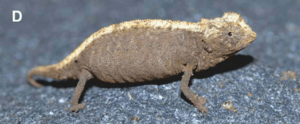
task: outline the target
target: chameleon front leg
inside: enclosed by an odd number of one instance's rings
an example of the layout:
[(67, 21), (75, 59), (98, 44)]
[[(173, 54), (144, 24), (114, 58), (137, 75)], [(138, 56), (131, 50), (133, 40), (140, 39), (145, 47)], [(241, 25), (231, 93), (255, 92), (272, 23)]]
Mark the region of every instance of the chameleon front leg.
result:
[(193, 74), (193, 70), (195, 66), (195, 63), (188, 63), (185, 67), (183, 77), (182, 75), (182, 79), (180, 85), (180, 89), (181, 89), (183, 93), (186, 97), (188, 99), (193, 103), (195, 107), (203, 113), (207, 113), (207, 110), (205, 106), (204, 108), (204, 104), (206, 103), (206, 98), (200, 97), (195, 94), (189, 87), (188, 85), (189, 83), (190, 78)]
[(81, 109), (84, 108), (85, 104), (85, 103), (78, 104), (80, 103), (78, 103), (83, 90), (84, 90), (85, 85), (88, 80), (92, 78), (92, 74), (88, 71), (84, 69), (80, 72), (79, 77), (79, 81), (76, 87), (76, 89), (73, 95), (73, 97), (71, 101), (71, 106), (70, 111), (72, 111), (76, 112)]

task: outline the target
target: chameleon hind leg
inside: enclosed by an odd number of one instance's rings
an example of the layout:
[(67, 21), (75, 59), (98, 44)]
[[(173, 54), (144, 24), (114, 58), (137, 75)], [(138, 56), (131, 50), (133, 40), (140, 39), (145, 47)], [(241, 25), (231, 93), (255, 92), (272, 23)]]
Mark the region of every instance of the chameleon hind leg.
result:
[(195, 64), (193, 63), (188, 63), (185, 68), (180, 85), (180, 89), (181, 89), (183, 93), (186, 97), (188, 99), (193, 103), (195, 107), (203, 113), (207, 113), (207, 109), (204, 105), (206, 102), (206, 98), (200, 97), (195, 94), (189, 87), (188, 85), (190, 80), (190, 78), (193, 74), (193, 70), (195, 66)]
[(84, 69), (80, 72), (79, 77), (79, 81), (76, 87), (76, 89), (73, 95), (73, 97), (71, 101), (71, 106), (70, 111), (72, 111), (76, 112), (83, 108), (84, 108), (85, 104), (86, 103), (83, 103), (79, 104), (79, 100), (82, 93), (84, 89), (85, 85), (88, 80), (92, 78), (92, 74), (88, 71)]

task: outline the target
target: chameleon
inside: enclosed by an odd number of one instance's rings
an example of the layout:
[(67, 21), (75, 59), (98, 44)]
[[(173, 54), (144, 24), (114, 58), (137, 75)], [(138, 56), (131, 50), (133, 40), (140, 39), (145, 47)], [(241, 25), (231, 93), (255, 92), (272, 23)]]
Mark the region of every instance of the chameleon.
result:
[(71, 107), (68, 109), (73, 112), (77, 112), (85, 107), (85, 103), (79, 103), (79, 99), (84, 89), (86, 82), (95, 77), (99, 82), (118, 83), (136, 83), (166, 78), (178, 75), (183, 74), (180, 84), (180, 88), (185, 97), (199, 110), (203, 113), (209, 112), (205, 106), (207, 98), (199, 96), (189, 88), (189, 81), (194, 72), (203, 71), (214, 66), (232, 56), (239, 51), (250, 45), (256, 38), (256, 34), (246, 22), (241, 15), (233, 12), (225, 12), (222, 17), (218, 17), (213, 19), (208, 19), (202, 18), (200, 22), (191, 22), (172, 20), (148, 19), (127, 21), (117, 24), (113, 24), (107, 27), (102, 28), (94, 33), (86, 39), (70, 54), (60, 62), (56, 64), (43, 66), (38, 66), (30, 70), (27, 76), (29, 83), (36, 87), (41, 87), (42, 85), (33, 79), (36, 75), (61, 80), (74, 79), (78, 81), (75, 91), (71, 100)]

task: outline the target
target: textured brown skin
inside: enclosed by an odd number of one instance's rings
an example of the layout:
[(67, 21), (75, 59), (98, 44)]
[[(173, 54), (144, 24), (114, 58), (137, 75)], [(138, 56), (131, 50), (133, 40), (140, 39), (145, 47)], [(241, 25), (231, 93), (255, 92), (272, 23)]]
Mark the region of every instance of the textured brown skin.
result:
[[(78, 101), (86, 83), (89, 79), (96, 78), (105, 82), (115, 83), (138, 82), (149, 81), (155, 79), (160, 79), (169, 77), (184, 72), (181, 82), (180, 87), (185, 96), (202, 112), (206, 113), (207, 109), (204, 106), (206, 99), (198, 96), (188, 88), (189, 78), (193, 75), (193, 71), (198, 72), (212, 67), (246, 47), (256, 39), (256, 33), (246, 24), (241, 16), (235, 13), (225, 13), (222, 18), (209, 19), (203, 19), (198, 23), (157, 20), (137, 20), (114, 25), (101, 29), (92, 35), (71, 54), (61, 62), (57, 64), (37, 67), (29, 71), (28, 75), (28, 79), (31, 84), (37, 87), (42, 86), (33, 79), (33, 76), (38, 75), (63, 80), (71, 78), (80, 80), (74, 93), (72, 100), (72, 107), (69, 109), (76, 112), (84, 107), (84, 104), (79, 104)], [(180, 22), (181, 27), (177, 28)], [(126, 28), (121, 28), (125, 25)]]

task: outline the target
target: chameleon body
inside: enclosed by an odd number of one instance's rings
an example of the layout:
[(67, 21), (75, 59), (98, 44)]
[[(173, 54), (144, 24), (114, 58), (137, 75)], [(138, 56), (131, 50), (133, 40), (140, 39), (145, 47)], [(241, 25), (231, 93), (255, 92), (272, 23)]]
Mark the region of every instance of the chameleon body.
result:
[(204, 106), (206, 99), (198, 96), (188, 88), (188, 83), (193, 73), (207, 69), (214, 66), (224, 60), (246, 47), (256, 39), (256, 33), (248, 26), (240, 15), (232, 12), (225, 13), (221, 18), (207, 19), (202, 18), (200, 22), (193, 23), (191, 22), (164, 20), (135, 20), (112, 25), (101, 29), (93, 34), (88, 38), (68, 56), (59, 63), (53, 65), (43, 66), (39, 66), (29, 71), (28, 76), (28, 80), (33, 86), (40, 87), (41, 85), (34, 80), (33, 76), (38, 75), (63, 80), (72, 78), (79, 80), (72, 99), (70, 110), (76, 112), (84, 107), (84, 104), (79, 104), (78, 101), (87, 81), (93, 78), (96, 78), (104, 82), (115, 83), (140, 82), (165, 78), (184, 72), (181, 82), (180, 87), (185, 96), (202, 112), (208, 112)]

